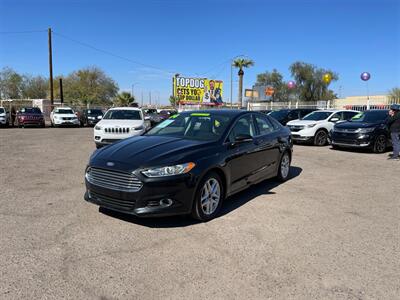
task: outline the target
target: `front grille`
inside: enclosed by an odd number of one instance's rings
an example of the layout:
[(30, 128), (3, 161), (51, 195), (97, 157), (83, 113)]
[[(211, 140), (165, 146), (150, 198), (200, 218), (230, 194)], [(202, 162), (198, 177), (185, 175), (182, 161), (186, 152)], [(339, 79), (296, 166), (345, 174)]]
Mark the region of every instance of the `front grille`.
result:
[(143, 184), (134, 174), (108, 170), (97, 168), (90, 168), (90, 166), (86, 172), (86, 177), (89, 182), (97, 186), (103, 187), (105, 188), (119, 191), (136, 192), (140, 190)]
[(125, 134), (130, 132), (130, 128), (128, 127), (107, 127), (104, 129), (105, 133), (121, 134)]
[(89, 194), (90, 194), (90, 198), (97, 201), (101, 205), (103, 205), (107, 207), (120, 209), (125, 210), (131, 210), (133, 209), (135, 205), (135, 201), (131, 201), (119, 199), (117, 199), (106, 196), (90, 191)]
[(67, 121), (72, 120), (75, 118), (69, 117), (64, 117), (60, 119)]
[(336, 128), (335, 127), (334, 132), (345, 133), (353, 133), (357, 131), (358, 130), (360, 129), (352, 129), (340, 128)]
[(290, 125), (289, 128), (292, 132), (297, 132), (305, 128), (303, 127), (305, 126), (299, 125)]

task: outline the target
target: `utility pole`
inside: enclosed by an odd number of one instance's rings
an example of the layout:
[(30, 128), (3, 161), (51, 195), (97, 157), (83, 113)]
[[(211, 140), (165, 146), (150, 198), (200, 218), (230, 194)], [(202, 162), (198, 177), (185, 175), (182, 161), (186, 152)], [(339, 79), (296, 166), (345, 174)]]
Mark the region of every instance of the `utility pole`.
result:
[(62, 78), (60, 78), (59, 81), (60, 99), (60, 100), (62, 106), (64, 102), (63, 93), (63, 89)]
[(151, 91), (149, 91), (149, 106), (151, 106)]
[(233, 99), (232, 101), (233, 94), (233, 58), (230, 62), (230, 72), (231, 70), (230, 75), (230, 105), (231, 107), (229, 108), (233, 109), (232, 108)]
[(50, 89), (50, 93), (51, 109), (52, 109), (54, 105), (54, 101), (53, 82), (53, 74), (52, 55), (52, 32), (51, 28), (48, 28), (48, 41), (49, 59), (49, 73)]
[(143, 91), (141, 91), (141, 107), (143, 107)]

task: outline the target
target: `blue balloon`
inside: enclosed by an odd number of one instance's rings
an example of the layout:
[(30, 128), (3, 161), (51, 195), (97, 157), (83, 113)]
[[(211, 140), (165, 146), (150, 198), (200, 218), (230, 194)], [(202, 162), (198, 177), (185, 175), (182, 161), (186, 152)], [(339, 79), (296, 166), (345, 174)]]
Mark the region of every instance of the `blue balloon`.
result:
[(366, 72), (363, 72), (360, 77), (361, 77), (361, 80), (366, 81), (368, 81), (369, 80), (371, 76), (370, 73)]

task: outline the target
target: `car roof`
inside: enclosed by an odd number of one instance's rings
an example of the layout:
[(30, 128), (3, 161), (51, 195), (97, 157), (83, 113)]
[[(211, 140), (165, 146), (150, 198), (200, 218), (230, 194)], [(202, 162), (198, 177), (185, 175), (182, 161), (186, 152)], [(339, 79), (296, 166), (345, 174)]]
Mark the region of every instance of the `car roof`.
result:
[(141, 109), (136, 107), (113, 107), (108, 110), (130, 110), (141, 111)]
[(72, 111), (72, 108), (71, 107), (63, 106), (61, 107), (55, 107), (54, 110), (61, 109), (71, 109)]
[(258, 111), (251, 111), (235, 109), (209, 109), (207, 110), (198, 110), (186, 111), (182, 112), (182, 114), (187, 113), (204, 113), (215, 114), (224, 115), (235, 116), (242, 115), (248, 113), (254, 113)]

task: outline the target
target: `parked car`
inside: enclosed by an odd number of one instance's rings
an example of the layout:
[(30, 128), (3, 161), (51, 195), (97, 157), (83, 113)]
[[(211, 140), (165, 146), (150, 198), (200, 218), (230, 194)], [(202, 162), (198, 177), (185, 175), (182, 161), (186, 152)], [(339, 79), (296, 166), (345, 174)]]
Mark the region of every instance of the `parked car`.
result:
[(317, 109), (301, 108), (299, 109), (283, 109), (270, 112), (269, 115), (274, 118), (278, 121), (283, 125), (285, 126), (290, 121), (300, 119), (307, 115), (308, 114), (316, 110)]
[(167, 119), (178, 112), (174, 111), (175, 110), (161, 110), (158, 114), (160, 117), (162, 121)]
[(145, 119), (150, 122), (150, 126), (153, 127), (164, 120), (159, 114), (158, 115), (157, 109), (144, 109), (143, 111), (145, 115)]
[(3, 126), (9, 126), (10, 122), (10, 115), (4, 107), (0, 107), (0, 125)]
[(94, 128), (94, 141), (97, 148), (101, 148), (101, 147), (132, 136), (140, 135), (145, 132), (146, 128), (144, 117), (142, 110), (134, 107), (119, 107), (115, 108), (112, 108), (107, 111), (103, 117), (102, 120), (97, 123)]
[(165, 216), (191, 213), (194, 218), (204, 221), (214, 218), (218, 213), (225, 198), (242, 190), (256, 183), (275, 176), (283, 181), (288, 180), (292, 153), (292, 143), (289, 129), (281, 125), (273, 119), (261, 113), (237, 110), (224, 110), (220, 109), (181, 113), (161, 123), (143, 135), (127, 139), (96, 151), (91, 157), (85, 173), (86, 188), (85, 199), (102, 207), (137, 216)]
[(83, 126), (93, 126), (97, 124), (102, 118), (104, 114), (102, 110), (100, 109), (83, 109), (79, 114), (80, 125)]
[(52, 127), (57, 126), (55, 127), (62, 126), (79, 126), (80, 122), (77, 116), (72, 108), (63, 106), (65, 107), (58, 107), (54, 108), (50, 115), (50, 119), (51, 125)]
[(272, 112), (272, 110), (259, 110), (261, 111), (257, 111), (265, 114), (270, 114), (268, 113)]
[(356, 111), (348, 110), (319, 110), (311, 113), (307, 115), (300, 120), (296, 120), (288, 122), (287, 125), (291, 131), (292, 135), (293, 141), (302, 142), (311, 142), (317, 146), (323, 146), (327, 144), (328, 140), (328, 133), (332, 130), (335, 123), (348, 120), (360, 112)]
[(17, 125), (19, 127), (33, 126), (45, 128), (45, 120), (40, 108), (36, 107), (23, 107), (19, 111), (18, 110), (16, 115)]
[(351, 148), (367, 148), (377, 153), (384, 153), (390, 144), (390, 134), (386, 122), (388, 115), (388, 110), (367, 110), (369, 111), (361, 112), (348, 121), (335, 125), (330, 135), (331, 143), (333, 148), (338, 148), (342, 147)]

